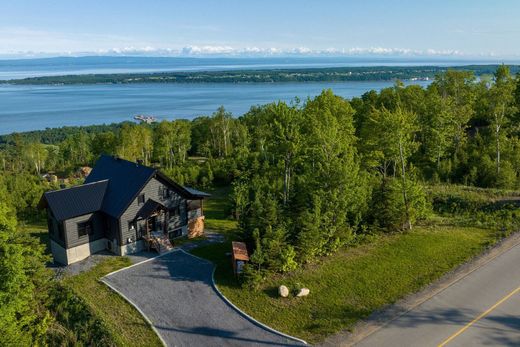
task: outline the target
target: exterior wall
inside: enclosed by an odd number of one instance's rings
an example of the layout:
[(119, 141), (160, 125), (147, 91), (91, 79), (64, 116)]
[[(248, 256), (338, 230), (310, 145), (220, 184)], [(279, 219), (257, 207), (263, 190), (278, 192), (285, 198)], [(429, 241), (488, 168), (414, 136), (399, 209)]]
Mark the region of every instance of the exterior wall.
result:
[[(97, 212), (72, 218), (64, 221), (64, 230), (66, 234), (66, 248), (70, 248), (85, 244), (105, 237), (104, 231), (105, 227), (105, 222), (104, 217), (102, 213)], [(89, 219), (92, 223), (92, 232), (90, 235), (78, 236), (78, 229), (77, 227), (78, 223), (89, 221)]]
[(103, 238), (94, 241), (71, 248), (65, 249), (55, 242), (51, 240), (51, 248), (55, 262), (67, 265), (77, 262), (86, 258), (92, 254), (96, 253), (105, 249), (107, 245), (107, 239)]
[(63, 240), (59, 235), (59, 226), (61, 223), (54, 216), (49, 208), (46, 209), (47, 215), (48, 228), (49, 234), (49, 238), (62, 247), (62, 248), (65, 247), (66, 242), (65, 239), (65, 232), (63, 232)]
[[(180, 207), (180, 214), (178, 218), (172, 218), (168, 224), (168, 229), (175, 227), (178, 228), (187, 224), (186, 200), (174, 191), (172, 191), (169, 198), (164, 198), (162, 193), (164, 188), (168, 188), (165, 184), (153, 177), (141, 191), (140, 194), (145, 193), (145, 201), (151, 199), (161, 203), (168, 208)], [(133, 220), (142, 206), (138, 204), (138, 198), (136, 197), (129, 206), (120, 218), (121, 238), (120, 246), (122, 247), (136, 242), (137, 238), (137, 231), (139, 230), (139, 226), (144, 226), (144, 221), (138, 222), (138, 226), (133, 230), (129, 229), (129, 222)], [(157, 219), (164, 223), (164, 214)], [(127, 247), (124, 249), (130, 249), (133, 247)], [(130, 238), (131, 242), (128, 242)]]
[(188, 211), (188, 220), (190, 220), (199, 218), (203, 216), (201, 207), (196, 209)]
[(136, 253), (145, 249), (145, 244), (143, 240), (137, 240), (139, 241), (133, 243), (118, 247), (119, 249), (119, 255), (124, 256), (124, 255)]
[(105, 236), (107, 239), (107, 249), (114, 253), (119, 255), (120, 247), (119, 249), (120, 241), (120, 231), (119, 222), (117, 219), (107, 215), (105, 215)]
[(67, 254), (66, 250), (59, 244), (53, 240), (51, 238), (50, 243), (51, 250), (55, 262), (61, 264), (68, 265)]

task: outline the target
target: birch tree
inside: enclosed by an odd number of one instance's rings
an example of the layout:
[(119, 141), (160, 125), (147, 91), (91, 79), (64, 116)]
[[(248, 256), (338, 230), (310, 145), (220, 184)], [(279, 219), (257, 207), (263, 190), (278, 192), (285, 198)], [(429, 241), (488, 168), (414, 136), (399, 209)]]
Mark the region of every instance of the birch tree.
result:
[(417, 148), (417, 144), (415, 140), (415, 134), (418, 129), (417, 122), (417, 118), (415, 114), (397, 107), (395, 111), (390, 111), (385, 108), (379, 110), (374, 109), (368, 122), (371, 135), (369, 140), (379, 153), (379, 160), (383, 162), (390, 161), (394, 162), (401, 181), (401, 190), (404, 206), (405, 222), (403, 226), (406, 229), (412, 229), (412, 220), (410, 204), (408, 193), (408, 181), (407, 171), (409, 158), (414, 153)]

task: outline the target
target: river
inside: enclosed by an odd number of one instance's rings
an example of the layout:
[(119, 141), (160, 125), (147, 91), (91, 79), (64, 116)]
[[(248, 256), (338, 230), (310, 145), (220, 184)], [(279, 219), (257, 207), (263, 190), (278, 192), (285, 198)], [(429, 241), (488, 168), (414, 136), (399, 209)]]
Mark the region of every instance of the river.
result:
[[(132, 120), (134, 115), (140, 114), (155, 115), (159, 120), (184, 118), (189, 119), (202, 115), (209, 115), (222, 105), (236, 116), (246, 113), (251, 106), (264, 104), (279, 100), (290, 101), (296, 97), (304, 99), (318, 95), (323, 89), (330, 88), (338, 95), (347, 98), (358, 96), (372, 89), (377, 90), (394, 85), (392, 81), (348, 81), (350, 82), (282, 83), (214, 84), (207, 83), (193, 84), (121, 84), (99, 85), (0, 85), (0, 134), (66, 126), (104, 124)], [(429, 81), (418, 81), (413, 83), (427, 85)]]

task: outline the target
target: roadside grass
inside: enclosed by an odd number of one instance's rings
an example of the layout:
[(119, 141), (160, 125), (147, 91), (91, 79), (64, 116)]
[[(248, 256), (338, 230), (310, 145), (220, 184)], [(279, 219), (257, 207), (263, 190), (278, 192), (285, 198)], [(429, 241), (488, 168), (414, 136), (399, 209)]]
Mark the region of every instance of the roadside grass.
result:
[[(369, 236), (366, 240), (288, 274), (270, 276), (258, 291), (245, 290), (233, 273), (229, 254), (232, 240), (238, 238), (237, 222), (231, 219), (229, 195), (231, 191), (230, 187), (218, 187), (209, 191), (212, 195), (205, 203), (206, 228), (225, 235), (225, 243), (202, 246), (191, 251), (195, 255), (211, 260), (216, 264), (215, 280), (219, 288), (227, 298), (251, 316), (276, 329), (315, 343), (340, 330), (352, 328), (354, 324), (374, 311), (393, 303), (408, 294), (415, 292), (476, 255), (505, 235), (500, 230), (504, 227), (490, 223), (460, 225), (468, 222), (468, 218), (457, 217), (456, 208), (470, 215), (486, 201), (499, 201), (504, 197), (517, 197), (515, 192), (483, 190), (466, 187), (436, 187), (431, 188), (434, 196), (438, 198), (438, 206), (444, 209), (410, 232)], [(69, 287), (85, 301), (95, 316), (105, 323), (115, 345), (122, 346), (161, 346), (160, 340), (136, 309), (98, 280), (112, 271), (131, 265), (128, 258), (115, 256), (97, 265), (89, 271), (63, 279), (63, 284)], [(48, 237), (45, 222), (25, 222), (19, 227), (48, 245)], [(284, 299), (277, 296), (277, 287), (282, 284), (287, 285), (293, 292), (302, 287), (310, 288), (310, 296), (299, 299), (293, 295)], [(178, 240), (181, 245), (186, 240)]]
[(115, 256), (98, 264), (89, 271), (73, 276), (68, 277), (63, 280), (63, 284), (72, 288), (75, 294), (83, 299), (96, 317), (103, 321), (111, 335), (111, 340), (118, 346), (162, 346), (161, 342), (153, 330), (137, 310), (98, 279), (111, 272), (132, 264), (129, 259), (125, 257), (117, 257)]
[[(350, 329), (358, 321), (366, 317), (372, 312), (392, 303), (408, 294), (415, 292), (481, 252), (495, 241), (493, 232), (484, 229), (443, 226), (444, 227), (418, 227), (412, 232), (387, 235), (376, 237), (372, 242), (344, 249), (312, 265), (303, 267), (290, 274), (272, 276), (263, 285), (260, 290), (255, 292), (241, 288), (239, 281), (233, 276), (230, 257), (225, 255), (230, 249), (230, 243), (210, 245), (193, 250), (192, 254), (212, 260), (217, 266), (215, 277), (216, 283), (225, 296), (247, 313), (263, 323), (283, 332), (302, 338), (312, 343), (319, 342), (327, 336), (344, 329)], [(294, 291), (302, 287), (310, 288), (310, 296), (303, 298), (298, 298), (292, 295), (288, 298), (278, 298), (277, 289), (280, 284), (284, 284)]]

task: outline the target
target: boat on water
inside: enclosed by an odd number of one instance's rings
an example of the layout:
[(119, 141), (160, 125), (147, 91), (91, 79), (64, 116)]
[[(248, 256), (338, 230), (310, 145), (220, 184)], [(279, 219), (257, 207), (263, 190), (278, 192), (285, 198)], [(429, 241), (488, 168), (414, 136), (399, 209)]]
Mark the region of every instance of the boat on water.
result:
[(142, 123), (150, 124), (153, 123), (157, 122), (157, 118), (155, 116), (143, 115), (137, 115), (133, 117), (135, 118), (134, 119)]

